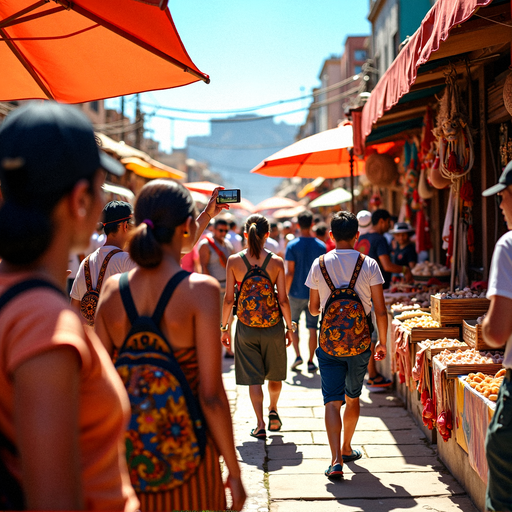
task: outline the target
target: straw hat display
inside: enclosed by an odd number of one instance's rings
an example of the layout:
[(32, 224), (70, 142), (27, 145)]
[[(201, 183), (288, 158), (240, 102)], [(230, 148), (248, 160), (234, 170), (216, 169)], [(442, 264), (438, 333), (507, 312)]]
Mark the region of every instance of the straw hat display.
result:
[(395, 182), (398, 177), (398, 168), (392, 156), (375, 153), (368, 156), (365, 162), (365, 171), (368, 181), (373, 185), (381, 187), (390, 185)]

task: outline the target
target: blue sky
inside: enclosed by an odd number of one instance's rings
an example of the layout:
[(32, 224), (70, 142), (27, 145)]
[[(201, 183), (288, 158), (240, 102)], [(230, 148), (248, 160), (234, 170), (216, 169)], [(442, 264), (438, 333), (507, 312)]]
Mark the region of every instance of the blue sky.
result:
[[(177, 108), (203, 111), (240, 109), (298, 97), (311, 93), (312, 88), (319, 86), (318, 75), (324, 60), (333, 54), (341, 55), (345, 38), (349, 35), (370, 34), (370, 25), (366, 18), (369, 6), (369, 0), (212, 0), (169, 0), (169, 7), (176, 26), (189, 55), (200, 70), (210, 75), (212, 82), (208, 85), (201, 82), (179, 88), (141, 94), (141, 101), (145, 104), (154, 104)], [(150, 115), (146, 124), (153, 138), (159, 141), (163, 151), (184, 147), (187, 136), (209, 134), (209, 123), (172, 120)], [(254, 112), (263, 115), (281, 113), (306, 107), (311, 100), (305, 99)], [(191, 115), (143, 106), (147, 113), (207, 120), (212, 117), (227, 117), (220, 114)], [(275, 121), (301, 125), (307, 114), (304, 110), (295, 114), (277, 117)], [(135, 103), (134, 96), (126, 97), (128, 114), (132, 114)], [(120, 99), (112, 99), (107, 102), (108, 107), (120, 109)]]

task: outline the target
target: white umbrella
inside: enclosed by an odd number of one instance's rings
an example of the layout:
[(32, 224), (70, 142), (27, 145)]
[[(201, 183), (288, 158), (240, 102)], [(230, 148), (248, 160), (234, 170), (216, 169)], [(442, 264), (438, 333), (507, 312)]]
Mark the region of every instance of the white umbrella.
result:
[(332, 190), (318, 197), (309, 203), (309, 207), (314, 208), (325, 206), (333, 206), (351, 201), (352, 197), (352, 194), (343, 188), (339, 187)]

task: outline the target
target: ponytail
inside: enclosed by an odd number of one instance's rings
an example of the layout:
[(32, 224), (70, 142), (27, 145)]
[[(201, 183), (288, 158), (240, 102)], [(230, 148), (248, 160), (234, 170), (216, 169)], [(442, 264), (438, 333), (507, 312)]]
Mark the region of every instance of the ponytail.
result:
[(258, 258), (264, 246), (265, 236), (269, 231), (269, 223), (267, 219), (261, 215), (257, 214), (253, 214), (246, 220), (245, 229), (248, 235), (248, 249), (251, 256)]

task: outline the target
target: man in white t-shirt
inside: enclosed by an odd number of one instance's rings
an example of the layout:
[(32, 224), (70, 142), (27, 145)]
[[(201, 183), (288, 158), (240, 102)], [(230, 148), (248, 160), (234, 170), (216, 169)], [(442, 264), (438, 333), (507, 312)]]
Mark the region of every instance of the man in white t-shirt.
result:
[[(106, 268), (103, 281), (103, 284), (108, 277), (112, 275), (129, 271), (136, 266), (124, 248), (127, 242), (130, 230), (133, 225), (132, 216), (132, 208), (130, 204), (122, 201), (111, 201), (104, 207), (103, 214), (103, 228), (106, 236), (105, 245), (92, 252), (89, 256), (89, 265), (92, 284), (92, 289), (96, 288), (101, 267), (108, 254), (112, 251), (122, 249), (111, 257)], [(80, 311), (80, 303), (87, 291), (85, 272), (85, 264), (86, 258), (81, 263), (72, 287), (70, 295), (72, 305)]]
[(498, 240), (492, 258), (487, 294), (490, 304), (489, 310), (482, 324), (482, 334), (488, 346), (505, 349), (503, 365), (507, 370), (499, 391), (494, 414), (488, 428), (486, 443), (486, 454), (489, 470), (486, 497), (486, 510), (491, 512), (512, 510), (512, 317), (510, 313), (512, 309), (512, 162), (509, 162), (496, 185), (484, 191), (482, 195), (486, 197), (498, 195), (501, 200), (500, 207), (504, 215), (509, 231)]
[[(351, 442), (359, 416), (359, 398), (371, 353), (370, 347), (359, 355), (340, 357), (328, 354), (319, 346), (316, 352), (319, 365), (325, 409), (325, 424), (332, 456), (331, 464), (324, 474), (330, 478), (340, 478), (343, 474), (343, 463), (353, 461), (362, 457), (361, 451), (352, 448)], [(325, 266), (335, 288), (348, 287), (360, 253), (353, 248), (359, 236), (357, 217), (350, 212), (342, 211), (334, 214), (332, 218), (330, 236), (336, 244), (336, 249), (324, 255)], [(386, 348), (388, 323), (382, 285), (384, 281), (378, 264), (373, 258), (366, 256), (354, 287), (355, 292), (359, 295), (366, 314), (370, 314), (373, 302), (380, 338), (375, 347), (375, 359), (382, 360), (388, 352)], [(310, 288), (309, 309), (311, 314), (316, 316), (322, 313), (331, 291), (322, 273), (318, 257), (313, 263), (305, 284)], [(342, 444), (341, 439), (342, 422), (341, 407), (346, 404), (343, 417), (344, 427)]]

